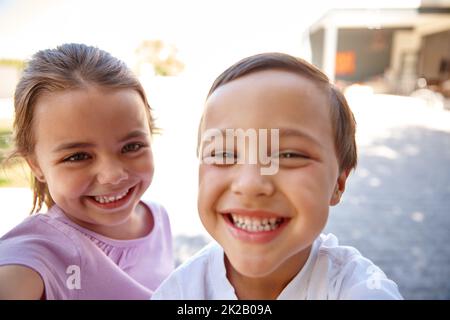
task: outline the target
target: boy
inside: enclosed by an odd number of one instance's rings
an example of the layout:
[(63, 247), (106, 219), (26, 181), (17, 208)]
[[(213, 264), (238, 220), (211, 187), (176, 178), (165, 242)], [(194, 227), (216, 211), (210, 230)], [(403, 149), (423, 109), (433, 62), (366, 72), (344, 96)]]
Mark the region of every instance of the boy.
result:
[(207, 231), (218, 242), (209, 245), (177, 269), (154, 294), (153, 299), (402, 299), (395, 283), (387, 278), (383, 272), (354, 248), (339, 246), (336, 236), (320, 234), (327, 222), (329, 207), (338, 204), (343, 193), (348, 175), (356, 165), (355, 121), (343, 95), (332, 85), (324, 74), (305, 61), (281, 53), (268, 53), (248, 57), (233, 65), (217, 78), (209, 92), (199, 131), (199, 152), (200, 160), (198, 208), (201, 220)]

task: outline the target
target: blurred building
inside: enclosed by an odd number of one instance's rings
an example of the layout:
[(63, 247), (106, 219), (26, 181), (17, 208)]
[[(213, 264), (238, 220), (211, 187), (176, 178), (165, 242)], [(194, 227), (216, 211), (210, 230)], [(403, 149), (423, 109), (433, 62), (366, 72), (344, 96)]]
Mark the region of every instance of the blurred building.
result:
[(312, 55), (312, 63), (322, 69), (333, 80), (339, 85), (345, 86), (354, 83), (364, 83), (369, 84), (378, 92), (402, 94), (409, 94), (417, 88), (418, 78), (424, 78), (429, 87), (450, 98), (450, 0), (442, 1), (422, 1), (419, 6), (412, 8), (342, 9), (334, 9), (327, 12), (324, 16), (311, 26), (309, 35)]

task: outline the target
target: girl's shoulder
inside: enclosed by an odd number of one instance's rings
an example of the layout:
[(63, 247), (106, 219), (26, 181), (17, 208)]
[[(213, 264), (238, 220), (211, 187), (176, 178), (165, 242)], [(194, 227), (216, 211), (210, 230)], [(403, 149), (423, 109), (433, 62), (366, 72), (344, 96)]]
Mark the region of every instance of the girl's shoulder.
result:
[(57, 215), (50, 211), (49, 213), (41, 213), (35, 214), (27, 218), (21, 223), (8, 232), (0, 238), (0, 264), (5, 257), (13, 255), (17, 260), (22, 255), (28, 257), (32, 256), (37, 258), (41, 255), (50, 256), (54, 253), (59, 252), (65, 255), (79, 255), (76, 243), (77, 239), (68, 225), (59, 220)]
[[(42, 279), (44, 283), (47, 299), (65, 298), (70, 299), (76, 298), (78, 290), (66, 290), (66, 285), (67, 277), (73, 273), (75, 268), (83, 265), (82, 257), (80, 253), (81, 249), (77, 245), (76, 238), (67, 225), (66, 225), (51, 214), (47, 213), (45, 214), (36, 214), (27, 218), (21, 223), (0, 238), (0, 266), (9, 265), (19, 265), (27, 267), (37, 272)], [(61, 295), (62, 291), (66, 294)]]
[(169, 215), (167, 211), (163, 205), (158, 202), (151, 200), (145, 200), (141, 199), (142, 203), (147, 206), (152, 215), (154, 223), (158, 232), (162, 232), (171, 235), (171, 231)]
[(163, 205), (156, 201), (152, 200), (148, 200), (141, 199), (141, 202), (145, 204), (147, 207), (152, 213), (154, 218), (157, 219), (168, 219), (168, 214), (166, 209)]

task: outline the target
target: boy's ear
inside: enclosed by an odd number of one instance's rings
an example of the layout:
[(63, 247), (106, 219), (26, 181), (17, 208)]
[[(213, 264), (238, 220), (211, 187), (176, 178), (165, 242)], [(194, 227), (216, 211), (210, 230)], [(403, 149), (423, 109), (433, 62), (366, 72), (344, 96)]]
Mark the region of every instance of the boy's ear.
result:
[(26, 157), (26, 160), (33, 174), (36, 178), (39, 181), (45, 183), (46, 181), (42, 171), (35, 156), (34, 155)]
[(330, 200), (330, 206), (334, 206), (338, 204), (339, 203), (343, 193), (344, 193), (346, 184), (346, 181), (349, 175), (350, 171), (351, 170), (343, 170), (339, 176), (336, 183), (335, 188)]

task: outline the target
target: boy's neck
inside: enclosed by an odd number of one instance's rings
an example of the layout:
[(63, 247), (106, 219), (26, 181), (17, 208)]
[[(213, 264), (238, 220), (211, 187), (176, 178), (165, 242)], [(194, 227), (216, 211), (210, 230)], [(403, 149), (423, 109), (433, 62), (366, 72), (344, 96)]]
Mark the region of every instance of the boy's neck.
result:
[(266, 276), (255, 278), (244, 276), (232, 267), (227, 258), (225, 256), (225, 264), (227, 272), (227, 277), (234, 288), (237, 297), (241, 300), (275, 300), (296, 275), (301, 271), (309, 256), (311, 249), (311, 245), (310, 247), (302, 251), (291, 257), (272, 273)]

